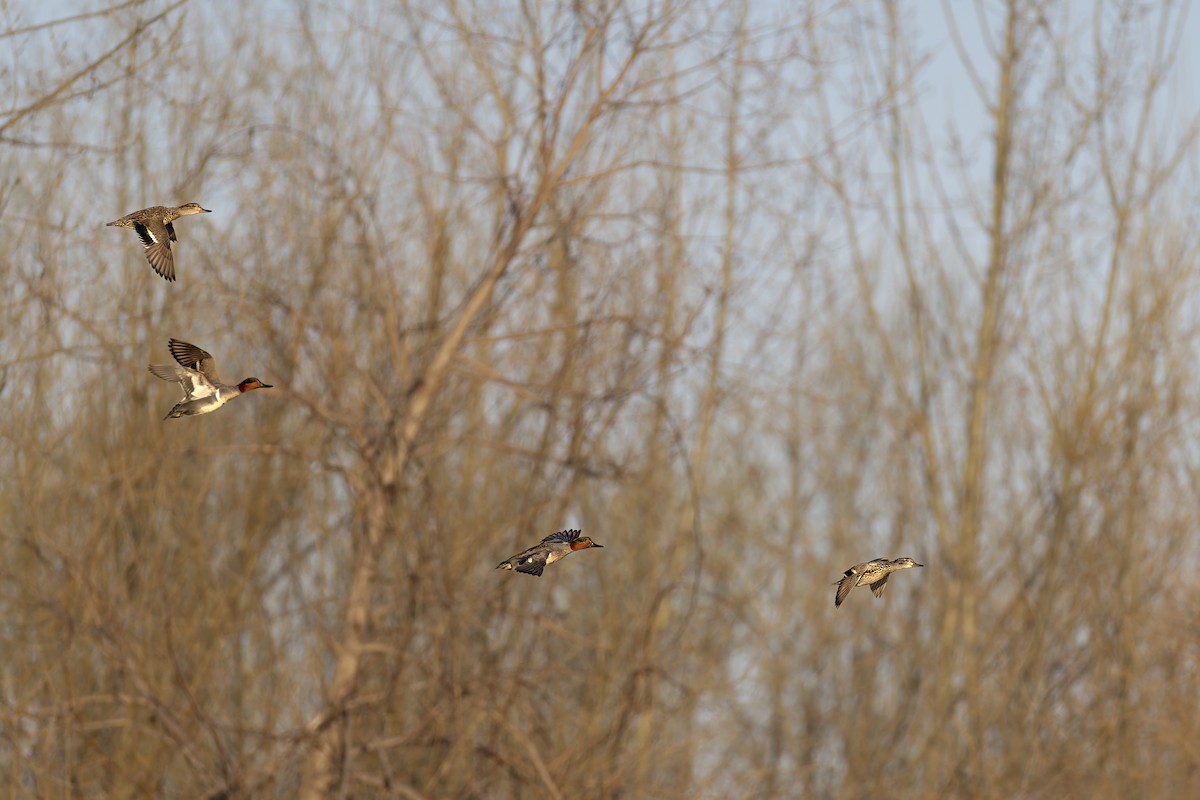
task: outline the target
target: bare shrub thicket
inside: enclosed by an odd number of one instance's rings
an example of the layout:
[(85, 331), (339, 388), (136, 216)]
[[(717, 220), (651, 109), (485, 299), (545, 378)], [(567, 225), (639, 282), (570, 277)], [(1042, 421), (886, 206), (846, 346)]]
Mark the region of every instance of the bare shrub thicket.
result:
[[(1177, 98), (1182, 8), (1128, 2), (1086, 10), (1019, 0), (916, 14), (916, 3), (303, 3), (263, 9), (182, 2), (130, 2), (48, 21), (33, 7), (0, 6), (0, 83), (12, 87), (0, 130), (0, 778), (9, 797), (689, 798), (1187, 796), (1200, 779), (1196, 548), (1199, 511), (1194, 121)], [(173, 335), (212, 351), (226, 380), (255, 374), (274, 385), (208, 417), (161, 422), (177, 393), (147, 373)], [(216, 212), (179, 223), (176, 285), (151, 274), (132, 235), (102, 224), (145, 205), (190, 201)], [(604, 544), (532, 578), (492, 570), (509, 553), (568, 525)], [(928, 566), (895, 579), (882, 602), (863, 591), (835, 613), (830, 582), (851, 562), (911, 554)], [(947, 130), (939, 106), (947, 68), (963, 72), (974, 92)], [(938, 21), (951, 33), (932, 53), (917, 27)]]

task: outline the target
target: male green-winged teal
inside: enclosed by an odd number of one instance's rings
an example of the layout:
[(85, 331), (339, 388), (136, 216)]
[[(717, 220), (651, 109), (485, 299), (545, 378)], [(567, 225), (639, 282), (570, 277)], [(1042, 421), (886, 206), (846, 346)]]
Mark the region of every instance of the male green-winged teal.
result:
[(189, 415), (205, 414), (216, 410), (231, 400), (249, 391), (256, 389), (273, 388), (255, 377), (247, 378), (235, 385), (222, 384), (216, 374), (214, 360), (210, 354), (195, 345), (172, 338), (169, 342), (169, 348), (178, 365), (150, 365), (149, 370), (159, 379), (178, 382), (184, 390), (184, 399), (175, 405), (164, 420)]
[(889, 575), (896, 570), (925, 566), (908, 557), (901, 557), (894, 560), (879, 558), (855, 565), (846, 570), (843, 577), (834, 583), (838, 586), (835, 597), (835, 607), (840, 606), (854, 587), (861, 585), (869, 585), (877, 598), (882, 596)]
[(539, 544), (522, 551), (500, 563), (495, 569), (514, 570), (536, 576), (541, 576), (546, 566), (560, 560), (574, 551), (594, 547), (604, 547), (592, 541), (591, 537), (581, 536), (581, 530), (564, 530), (545, 537)]
[(188, 203), (177, 207), (154, 206), (131, 213), (105, 225), (134, 229), (143, 244), (148, 262), (157, 273), (168, 281), (175, 281), (173, 257), (170, 243), (177, 240), (172, 221), (184, 216), (211, 212), (196, 203)]

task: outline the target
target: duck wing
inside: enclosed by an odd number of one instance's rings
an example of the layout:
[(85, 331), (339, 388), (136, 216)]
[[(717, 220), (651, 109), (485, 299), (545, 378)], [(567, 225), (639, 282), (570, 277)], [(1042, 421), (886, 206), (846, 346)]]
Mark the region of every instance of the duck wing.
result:
[(175, 281), (175, 273), (172, 253), (170, 243), (174, 238), (173, 231), (169, 225), (165, 225), (160, 218), (143, 221), (135, 222), (133, 226), (144, 247), (147, 260), (152, 267), (160, 276), (169, 281)]
[(839, 607), (843, 603), (850, 592), (857, 584), (859, 576), (853, 567), (846, 571), (845, 575), (841, 580), (837, 582), (837, 589), (835, 597), (835, 607)]
[(192, 344), (172, 338), (169, 341), (169, 348), (173, 356), (182, 367), (200, 372), (210, 383), (215, 384), (220, 382), (215, 369), (215, 361), (209, 353)]
[(569, 529), (550, 534), (542, 540), (541, 544), (560, 542), (569, 544), (579, 539), (582, 530), (576, 529)]
[(528, 554), (523, 554), (517, 558), (516, 566), (514, 567), (516, 571), (540, 577), (542, 574), (547, 562), (547, 555), (544, 551)]
[(215, 388), (200, 372), (173, 365), (162, 365), (150, 364), (149, 371), (157, 377), (166, 381), (179, 383), (185, 395), (185, 400), (196, 399), (210, 396), (215, 393)]

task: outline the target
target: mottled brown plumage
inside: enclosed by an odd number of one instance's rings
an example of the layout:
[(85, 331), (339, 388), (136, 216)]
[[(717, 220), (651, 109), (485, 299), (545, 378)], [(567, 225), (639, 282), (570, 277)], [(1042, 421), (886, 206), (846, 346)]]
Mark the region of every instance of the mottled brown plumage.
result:
[(852, 589), (860, 585), (869, 585), (877, 598), (882, 596), (888, 578), (895, 570), (925, 566), (908, 557), (901, 557), (894, 560), (880, 558), (854, 565), (845, 571), (843, 577), (835, 583), (838, 587), (835, 596), (835, 607), (840, 607)]
[(183, 216), (211, 212), (196, 203), (190, 203), (177, 207), (154, 206), (131, 213), (115, 221), (106, 224), (106, 226), (133, 228), (144, 246), (147, 260), (151, 266), (160, 276), (169, 281), (175, 281), (175, 274), (171, 242), (177, 241), (173, 221)]

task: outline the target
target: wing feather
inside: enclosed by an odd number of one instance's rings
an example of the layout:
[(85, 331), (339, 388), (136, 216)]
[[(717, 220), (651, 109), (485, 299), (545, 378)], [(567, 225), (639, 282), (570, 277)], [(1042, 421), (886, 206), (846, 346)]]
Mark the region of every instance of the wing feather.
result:
[(186, 399), (198, 399), (213, 395), (216, 390), (199, 372), (174, 365), (162, 365), (150, 364), (149, 371), (157, 377), (163, 380), (177, 383), (181, 386)]
[(139, 222), (134, 224), (134, 229), (142, 242), (147, 260), (154, 270), (167, 281), (175, 281), (173, 257), (169, 242), (174, 238), (160, 220), (152, 220), (147, 222)]
[(215, 369), (215, 361), (209, 353), (192, 344), (172, 338), (169, 342), (169, 348), (173, 356), (179, 364), (185, 368), (199, 371), (207, 379), (214, 384), (219, 382)]
[(546, 553), (536, 553), (518, 561), (515, 570), (519, 572), (536, 576), (541, 576), (546, 565)]
[(845, 601), (850, 591), (856, 586), (859, 576), (852, 567), (839, 582), (835, 597), (835, 607), (839, 607)]
[(569, 529), (553, 533), (545, 537), (542, 541), (542, 544), (556, 542), (571, 543), (579, 539), (582, 530), (576, 529)]

